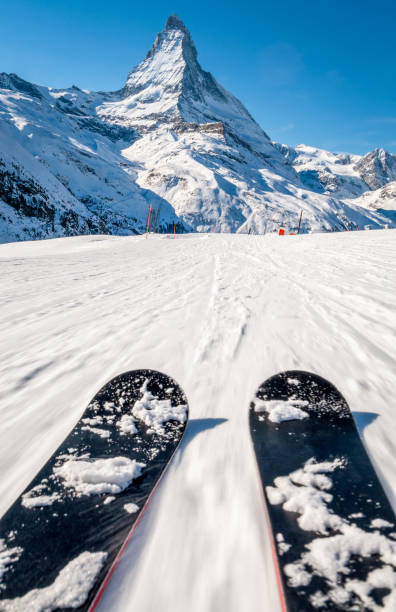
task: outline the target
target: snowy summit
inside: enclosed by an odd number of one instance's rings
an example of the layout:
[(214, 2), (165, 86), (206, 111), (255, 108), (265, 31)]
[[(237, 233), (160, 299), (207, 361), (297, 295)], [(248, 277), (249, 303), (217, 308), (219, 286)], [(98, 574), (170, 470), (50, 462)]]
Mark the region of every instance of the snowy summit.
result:
[(396, 157), (380, 149), (363, 156), (338, 155), (310, 147), (290, 147), (273, 143), (241, 103), (199, 65), (197, 51), (189, 31), (178, 16), (171, 15), (142, 63), (131, 70), (124, 85), (116, 92), (91, 92), (74, 87), (62, 90), (34, 85), (13, 74), (0, 73), (0, 242), (91, 233), (136, 234), (144, 232), (149, 204), (160, 212), (156, 222), (161, 231), (169, 231), (175, 223), (178, 231), (262, 233), (273, 231), (282, 224), (290, 231), (295, 230), (302, 211), (302, 232), (392, 227), (396, 216), (392, 195), (395, 190)]

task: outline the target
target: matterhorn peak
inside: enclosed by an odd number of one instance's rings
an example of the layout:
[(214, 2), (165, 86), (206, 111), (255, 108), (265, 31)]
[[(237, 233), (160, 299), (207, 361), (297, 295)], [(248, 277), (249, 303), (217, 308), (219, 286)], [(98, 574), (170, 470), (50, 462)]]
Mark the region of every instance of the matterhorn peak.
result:
[(176, 14), (172, 14), (167, 20), (165, 27), (165, 30), (170, 30), (175, 29), (189, 34), (189, 32), (184, 23)]
[[(143, 61), (130, 72), (122, 92), (122, 104), (123, 122), (127, 112), (129, 124), (141, 134), (163, 125), (180, 129), (190, 129), (193, 124), (206, 127), (200, 129), (215, 130), (219, 133), (232, 133), (263, 154), (278, 155), (270, 143), (267, 136), (237, 99), (221, 87), (210, 73), (203, 70), (198, 62), (197, 51), (189, 31), (178, 15), (172, 14), (167, 20), (164, 29), (158, 33), (150, 50)], [(105, 116), (111, 108), (107, 107), (100, 112)], [(118, 109), (112, 109), (112, 121)]]

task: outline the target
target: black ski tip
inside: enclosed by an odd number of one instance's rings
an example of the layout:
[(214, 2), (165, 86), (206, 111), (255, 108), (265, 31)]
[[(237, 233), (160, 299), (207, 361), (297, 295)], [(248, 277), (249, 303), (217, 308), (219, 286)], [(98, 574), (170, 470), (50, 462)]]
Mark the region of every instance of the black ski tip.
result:
[[(394, 609), (396, 559), (386, 555), (388, 550), (395, 552), (395, 516), (356, 428), (346, 401), (333, 385), (321, 377), (305, 371), (291, 370), (272, 376), (260, 386), (250, 406), (249, 417), (250, 431), (264, 498), (263, 513), (269, 526), (273, 545), (275, 566), (280, 579), (278, 584), (282, 610), (289, 612), (314, 612), (318, 610), (330, 612), (369, 612)], [(372, 579), (381, 575), (381, 582)]]
[[(338, 420), (353, 419), (346, 401), (336, 387), (322, 377), (307, 371), (297, 370), (289, 370), (274, 375), (261, 384), (250, 406), (250, 412), (260, 412), (260, 402), (285, 402), (301, 410), (317, 420)], [(263, 410), (263, 418), (269, 421), (269, 414)]]
[[(121, 373), (103, 385), (90, 402), (71, 431), (28, 486), (0, 520), (0, 610), (28, 610), (35, 603), (35, 609), (55, 609), (69, 612), (71, 608), (65, 602), (73, 602), (73, 608), (83, 612), (95, 608), (167, 467), (180, 444), (188, 421), (188, 400), (180, 385), (170, 376), (154, 370), (141, 369)], [(56, 604), (52, 603), (49, 593), (56, 593)], [(2, 552), (7, 564), (1, 568)]]

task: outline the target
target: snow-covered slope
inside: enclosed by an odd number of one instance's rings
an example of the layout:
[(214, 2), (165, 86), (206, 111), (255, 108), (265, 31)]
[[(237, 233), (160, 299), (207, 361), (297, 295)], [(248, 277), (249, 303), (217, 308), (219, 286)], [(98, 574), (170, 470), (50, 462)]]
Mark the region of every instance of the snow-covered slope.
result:
[[(357, 226), (382, 228), (390, 220), (372, 209), (361, 208), (352, 200), (345, 204), (337, 189), (318, 188), (319, 179), (307, 180), (281, 147), (275, 145), (237, 99), (221, 87), (210, 73), (204, 71), (198, 63), (197, 52), (189, 32), (181, 20), (173, 14), (168, 20), (143, 62), (131, 71), (124, 86), (118, 92), (86, 92), (76, 87), (60, 90), (36, 86), (15, 75), (0, 74), (0, 134), (14, 142), (15, 146), (0, 145), (0, 164), (13, 167), (16, 178), (12, 198), (3, 196), (9, 181), (8, 174), (0, 185), (2, 215), (0, 219), (2, 240), (103, 231), (118, 234), (142, 233), (145, 225), (149, 203), (160, 209), (163, 230), (177, 223), (179, 228), (204, 231), (249, 232), (263, 233), (284, 224), (290, 231), (296, 228), (301, 209), (303, 213), (303, 231), (342, 230)], [(26, 175), (31, 176), (31, 156), (48, 172), (41, 186), (41, 172), (34, 173), (35, 182), (44, 192), (57, 220), (64, 220), (66, 201), (73, 223), (52, 222), (47, 213), (42, 213), (40, 206), (26, 208), (23, 202), (25, 194), (20, 184)], [(353, 196), (361, 194), (378, 180), (379, 168), (385, 178), (393, 160), (368, 160), (366, 169), (356, 170), (354, 177), (345, 179), (354, 187)], [(48, 174), (52, 175), (50, 188)]]
[(396, 303), (395, 280), (396, 232), (392, 230), (289, 237), (197, 234), (169, 239), (165, 237), (78, 237), (0, 246), (2, 274), (0, 332), (0, 513), (4, 512), (68, 433), (91, 398), (104, 383), (121, 372), (137, 368), (156, 368), (174, 377), (186, 392), (190, 407), (190, 420), (184, 441), (116, 571), (99, 608), (101, 612), (242, 612), (280, 612), (270, 546), (248, 426), (248, 406), (260, 382), (285, 368), (314, 371), (336, 385), (348, 402), (376, 468), (396, 511), (396, 412), (394, 408)]
[(396, 180), (388, 183), (384, 186), (374, 191), (368, 191), (358, 198), (353, 201), (361, 206), (373, 209), (388, 217), (391, 221), (396, 222)]

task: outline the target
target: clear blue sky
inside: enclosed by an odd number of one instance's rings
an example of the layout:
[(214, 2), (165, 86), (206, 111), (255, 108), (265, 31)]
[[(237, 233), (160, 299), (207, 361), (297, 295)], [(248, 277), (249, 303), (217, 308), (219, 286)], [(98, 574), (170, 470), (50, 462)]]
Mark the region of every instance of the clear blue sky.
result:
[(309, 0), (272, 0), (268, 2), (204, 0), (189, 3), (180, 1), (86, 0), (3, 0), (1, 6), (0, 71), (13, 72), (35, 83), (62, 88), (74, 84), (82, 88), (105, 90), (118, 89), (123, 83), (130, 68), (142, 60), (169, 15), (175, 12), (181, 17), (193, 36), (202, 68), (210, 71), (221, 84), (239, 98), (272, 139), (293, 145), (303, 143), (336, 151), (363, 153), (380, 146), (396, 154), (396, 60), (395, 45), (396, 3), (392, 0), (372, 1), (360, 0)]

